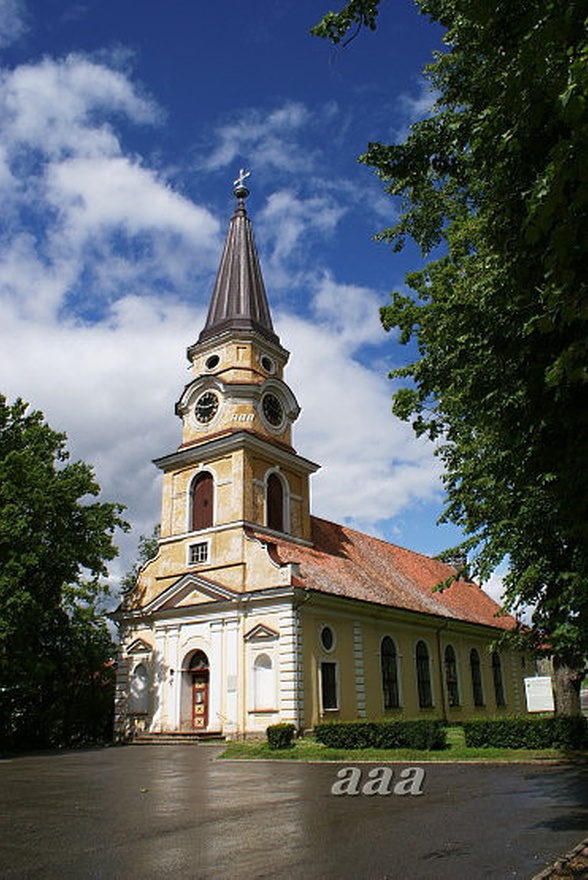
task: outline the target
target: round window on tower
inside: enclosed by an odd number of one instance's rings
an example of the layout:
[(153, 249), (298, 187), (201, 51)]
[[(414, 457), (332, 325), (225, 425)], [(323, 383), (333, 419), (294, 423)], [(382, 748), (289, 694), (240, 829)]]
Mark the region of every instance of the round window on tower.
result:
[(281, 403), (277, 396), (271, 393), (264, 394), (262, 401), (262, 408), (264, 416), (268, 423), (273, 427), (277, 427), (281, 425), (284, 416), (282, 404)]
[(208, 357), (205, 363), (206, 370), (212, 370), (216, 368), (220, 362), (220, 358), (218, 354), (213, 354)]
[(194, 409), (194, 414), (197, 421), (201, 424), (207, 424), (212, 421), (218, 410), (219, 406), (219, 398), (214, 392), (208, 391), (201, 395), (196, 402)]
[(276, 371), (276, 367), (274, 362), (268, 355), (263, 355), (261, 358), (261, 365), (264, 370), (269, 374), (273, 375)]

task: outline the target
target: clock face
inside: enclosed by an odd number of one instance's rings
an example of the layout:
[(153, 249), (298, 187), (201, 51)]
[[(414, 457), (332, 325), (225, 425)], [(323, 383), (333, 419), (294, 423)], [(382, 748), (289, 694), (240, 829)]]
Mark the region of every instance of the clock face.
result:
[(274, 394), (268, 393), (263, 398), (262, 403), (263, 413), (269, 424), (275, 427), (279, 426), (283, 419), (283, 408), (278, 398)]
[(195, 417), (198, 422), (202, 424), (207, 424), (213, 419), (217, 412), (219, 407), (219, 397), (214, 393), (209, 391), (202, 394), (195, 404), (194, 411)]

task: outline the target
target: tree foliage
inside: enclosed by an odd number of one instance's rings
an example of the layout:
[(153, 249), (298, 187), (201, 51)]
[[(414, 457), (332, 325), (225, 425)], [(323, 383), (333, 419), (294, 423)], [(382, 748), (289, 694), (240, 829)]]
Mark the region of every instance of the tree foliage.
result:
[(121, 581), (121, 590), (124, 595), (130, 594), (135, 588), (139, 573), (144, 565), (155, 557), (159, 550), (160, 525), (157, 524), (150, 535), (140, 535), (138, 543), (138, 550), (137, 559), (130, 569), (126, 572)]
[[(335, 44), (343, 43), (345, 45), (349, 43), (364, 26), (372, 30), (376, 30), (379, 0), (351, 0), (339, 13), (327, 12), (322, 19), (310, 32), (314, 35), (329, 39)], [(346, 37), (352, 27), (354, 28), (351, 36)]]
[[(404, 144), (371, 143), (361, 161), (374, 168), (390, 194), (402, 202), (399, 221), (378, 236), (399, 251), (409, 237), (417, 243), (428, 263), (407, 276), (408, 291), (396, 292), (381, 314), (385, 329), (399, 328), (401, 343), (416, 343), (418, 354), (413, 363), (390, 374), (403, 385), (394, 396), (394, 412), (413, 423), (416, 433), (435, 439), (444, 466), (447, 503), (443, 518), (463, 528), (473, 573), (484, 580), (506, 557), (510, 569), (506, 581), (506, 607), (535, 606), (533, 633), (538, 643), (546, 639), (562, 663), (580, 667), (588, 653), (588, 281), (588, 45), (586, 7), (580, 0), (520, 0), (416, 0), (422, 13), (445, 27), (446, 51), (437, 53), (426, 72), (437, 99), (428, 118), (413, 124)], [(378, 13), (373, 0), (348, 5), (340, 26), (363, 25), (366, 15)], [(323, 36), (343, 36), (332, 19)]]
[(46, 745), (91, 738), (91, 730), (98, 733), (111, 698), (109, 662), (113, 656), (113, 645), (99, 606), (107, 590), (100, 578), (107, 574), (106, 563), (117, 555), (112, 536), (117, 528), (127, 529), (120, 505), (92, 500), (100, 493), (91, 468), (83, 462), (69, 462), (65, 436), (51, 429), (40, 412), (31, 412), (20, 399), (11, 405), (0, 395), (0, 743), (16, 745)]

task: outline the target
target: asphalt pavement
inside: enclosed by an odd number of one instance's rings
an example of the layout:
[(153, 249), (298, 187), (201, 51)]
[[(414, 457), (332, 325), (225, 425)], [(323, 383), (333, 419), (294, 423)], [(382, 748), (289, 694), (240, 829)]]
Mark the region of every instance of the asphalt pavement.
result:
[(0, 874), (1, 878), (104, 878), (108, 880), (166, 878), (205, 880), (280, 878), (314, 880), (365, 880), (531, 878), (586, 837), (588, 825), (588, 766), (567, 764), (422, 764), (423, 775), (405, 765), (230, 761), (217, 760), (220, 748), (200, 745), (154, 745), (32, 755), (0, 760)]

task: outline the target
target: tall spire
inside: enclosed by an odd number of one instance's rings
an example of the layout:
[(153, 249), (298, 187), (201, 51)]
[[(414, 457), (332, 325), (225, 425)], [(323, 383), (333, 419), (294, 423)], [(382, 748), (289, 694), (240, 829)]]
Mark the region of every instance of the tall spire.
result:
[(200, 343), (226, 330), (256, 330), (275, 343), (279, 341), (274, 331), (251, 225), (245, 206), (249, 191), (243, 182), (250, 174), (241, 170), (239, 177), (234, 183), (234, 194), (237, 200), (237, 206), (230, 223), (205, 326), (198, 338)]

